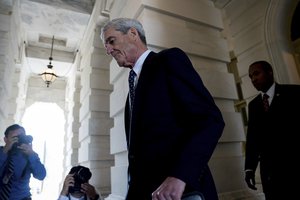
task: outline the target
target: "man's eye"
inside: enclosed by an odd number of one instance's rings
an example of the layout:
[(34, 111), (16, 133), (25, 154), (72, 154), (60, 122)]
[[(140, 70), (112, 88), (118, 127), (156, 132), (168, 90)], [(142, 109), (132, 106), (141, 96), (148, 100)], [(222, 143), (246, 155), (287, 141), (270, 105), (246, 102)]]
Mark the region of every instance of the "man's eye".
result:
[(110, 39), (108, 42), (108, 44), (113, 45), (115, 41), (115, 39)]

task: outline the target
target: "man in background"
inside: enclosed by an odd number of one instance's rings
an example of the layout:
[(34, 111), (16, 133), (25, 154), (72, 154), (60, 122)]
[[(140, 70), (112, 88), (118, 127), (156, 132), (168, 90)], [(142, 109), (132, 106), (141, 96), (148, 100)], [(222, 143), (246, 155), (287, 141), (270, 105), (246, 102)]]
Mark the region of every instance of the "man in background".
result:
[(297, 181), (299, 180), (300, 169), (299, 164), (299, 141), (298, 139), (300, 131), (300, 85), (287, 85), (279, 84), (274, 81), (274, 76), (272, 67), (267, 61), (256, 61), (249, 66), (249, 76), (253, 85), (260, 93), (249, 103), (248, 110), (248, 125), (246, 143), (245, 174), (245, 180), (249, 188), (256, 190), (255, 173), (259, 162), (260, 166), (260, 174), (263, 191), (265, 195), (266, 200), (297, 199), (298, 193)]
[(32, 136), (26, 135), (25, 130), (23, 127), (17, 124), (13, 124), (6, 129), (4, 135), (5, 135), (4, 139), (5, 145), (0, 148), (0, 200), (30, 200), (31, 196), (29, 184), (31, 175), (35, 178), (39, 180), (43, 180), (46, 175), (46, 171), (44, 166), (41, 162), (37, 153), (33, 151), (32, 146)]

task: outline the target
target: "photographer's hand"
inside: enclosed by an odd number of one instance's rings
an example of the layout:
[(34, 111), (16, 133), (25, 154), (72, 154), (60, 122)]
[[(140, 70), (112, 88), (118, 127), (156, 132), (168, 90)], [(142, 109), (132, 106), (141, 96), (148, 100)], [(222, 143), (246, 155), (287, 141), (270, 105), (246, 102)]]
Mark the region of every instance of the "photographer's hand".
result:
[(90, 199), (95, 200), (99, 199), (99, 196), (96, 191), (94, 186), (88, 183), (83, 183), (85, 184), (81, 184), (81, 191), (87, 195)]
[(12, 148), (14, 144), (18, 142), (18, 138), (14, 135), (10, 135), (10, 136), (4, 138), (4, 139), (6, 143), (3, 149), (3, 152), (7, 154)]
[(68, 174), (65, 179), (64, 182), (63, 187), (61, 193), (61, 195), (66, 196), (69, 194), (69, 188), (70, 186), (74, 186), (74, 180), (73, 175), (75, 174)]
[(22, 145), (18, 146), (18, 150), (19, 149), (26, 155), (30, 155), (34, 153), (33, 148), (32, 150), (32, 145), (30, 144), (20, 144)]

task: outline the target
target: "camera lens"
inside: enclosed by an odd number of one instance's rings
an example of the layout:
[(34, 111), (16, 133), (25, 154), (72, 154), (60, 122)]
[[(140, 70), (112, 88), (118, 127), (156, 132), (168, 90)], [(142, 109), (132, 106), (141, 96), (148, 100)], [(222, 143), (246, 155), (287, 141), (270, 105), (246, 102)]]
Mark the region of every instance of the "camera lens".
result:
[(33, 137), (30, 135), (19, 135), (18, 138), (18, 143), (21, 144), (28, 144), (32, 143)]
[(87, 183), (89, 179), (90, 179), (92, 174), (88, 168), (82, 166), (78, 166), (71, 169), (70, 173), (74, 173), (73, 178), (74, 176), (74, 186), (69, 188), (69, 192), (71, 193), (80, 192), (81, 188), (81, 184), (86, 183)]

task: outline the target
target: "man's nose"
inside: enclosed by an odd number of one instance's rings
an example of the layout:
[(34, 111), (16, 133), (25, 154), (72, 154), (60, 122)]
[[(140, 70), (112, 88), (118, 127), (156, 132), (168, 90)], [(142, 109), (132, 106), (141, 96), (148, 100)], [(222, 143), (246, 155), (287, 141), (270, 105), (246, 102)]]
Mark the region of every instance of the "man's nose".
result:
[(111, 53), (113, 50), (112, 46), (107, 44), (105, 46), (107, 55), (111, 55)]

